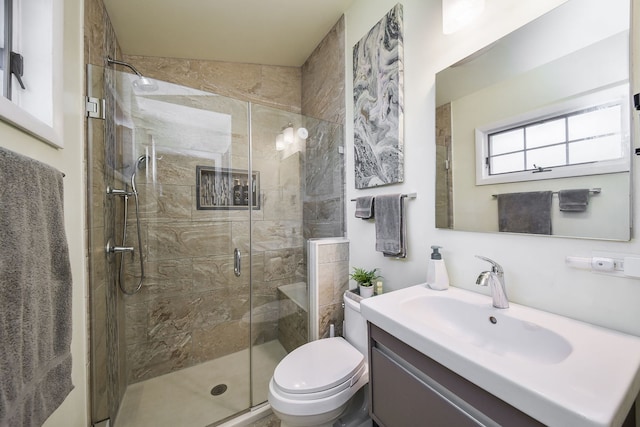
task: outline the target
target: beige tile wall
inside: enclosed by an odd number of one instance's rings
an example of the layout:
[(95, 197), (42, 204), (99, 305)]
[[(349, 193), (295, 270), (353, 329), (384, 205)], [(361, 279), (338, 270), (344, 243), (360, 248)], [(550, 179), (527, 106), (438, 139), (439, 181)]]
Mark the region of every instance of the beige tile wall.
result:
[(451, 163), (451, 104), (448, 103), (436, 108), (436, 201), (436, 227), (441, 228), (453, 228), (452, 190), (452, 169), (451, 165), (447, 168), (447, 161)]
[(310, 141), (307, 145), (305, 164), (304, 220), (305, 230), (305, 238), (334, 237), (345, 236), (344, 205), (345, 184), (344, 155), (339, 152), (340, 147), (344, 147), (344, 120), (345, 116), (344, 77), (345, 62), (344, 53), (344, 17), (341, 18), (314, 51), (302, 67), (302, 114), (339, 125), (332, 130), (335, 134), (320, 141)]
[(339, 243), (319, 245), (318, 252), (319, 292), (318, 290), (319, 302), (318, 314), (319, 312), (318, 326), (319, 338), (325, 338), (329, 336), (331, 323), (335, 326), (335, 336), (341, 336), (343, 331), (342, 327), (344, 320), (344, 311), (342, 307), (344, 292), (348, 289), (349, 283), (349, 241)]
[(288, 67), (252, 64), (231, 63), (215, 61), (125, 55), (124, 60), (131, 63), (145, 76), (213, 93), (243, 101), (249, 101), (290, 112), (301, 113), (301, 69), (297, 67)]
[(287, 352), (291, 352), (298, 347), (308, 342), (308, 311), (299, 306), (282, 292), (278, 291), (278, 339)]
[[(89, 363), (91, 420), (95, 422), (108, 418), (115, 419), (121, 399), (126, 388), (126, 376), (120, 374), (126, 371), (126, 358), (124, 340), (124, 306), (122, 297), (114, 286), (116, 270), (115, 261), (106, 257), (104, 248), (108, 238), (116, 234), (115, 206), (118, 201), (106, 196), (105, 188), (114, 182), (115, 147), (105, 144), (105, 133), (113, 131), (106, 122), (98, 119), (87, 119), (86, 124), (87, 141), (85, 150), (87, 181), (87, 223), (89, 284), (90, 352)], [(120, 51), (111, 23), (101, 0), (85, 0), (84, 6), (85, 12), (84, 54), (86, 63), (96, 65), (86, 77), (88, 94), (101, 98), (107, 97), (102, 69), (106, 56), (119, 57)]]
[(344, 54), (345, 32), (344, 15), (338, 21), (302, 66), (302, 82), (301, 86), (302, 94), (302, 114), (314, 118), (340, 124), (344, 124), (345, 119), (344, 80), (345, 61)]
[[(345, 217), (345, 167), (344, 154), (340, 153), (340, 148), (345, 146), (344, 137), (345, 103), (344, 82), (345, 59), (344, 55), (345, 31), (344, 17), (341, 18), (314, 51), (302, 67), (302, 114), (337, 124), (332, 130), (335, 134), (319, 143), (309, 142), (305, 155), (304, 230), (304, 239), (328, 237), (342, 237), (346, 235)], [(332, 247), (322, 246), (321, 274), (322, 278), (320, 293), (321, 297), (319, 313), (319, 337), (329, 336), (329, 324), (335, 324), (337, 335), (341, 335), (343, 319), (342, 292), (348, 288), (348, 243)]]
[[(247, 348), (250, 343), (258, 344), (277, 338), (277, 286), (304, 280), (298, 267), (303, 262), (302, 213), (300, 196), (299, 153), (283, 159), (274, 154), (273, 140), (254, 138), (254, 161), (260, 165), (260, 210), (253, 210), (252, 247), (249, 246), (249, 225), (247, 211), (224, 211), (198, 210), (196, 206), (196, 165), (214, 166), (209, 159), (162, 151), (163, 136), (155, 133), (157, 154), (155, 180), (147, 181), (145, 175), (140, 174), (141, 225), (146, 278), (141, 291), (126, 299), (129, 382), (136, 382), (190, 366)], [(252, 250), (251, 280), (253, 284), (253, 305), (261, 310), (273, 310), (273, 315), (261, 316), (249, 335), (250, 288), (248, 250)], [(238, 247), (243, 255), (243, 272), (240, 278), (233, 274), (233, 249)], [(140, 276), (138, 263), (136, 259), (127, 264), (128, 283), (136, 283)], [(269, 126), (260, 114), (255, 113), (253, 127)], [(131, 230), (135, 230), (134, 212), (130, 211), (129, 222)], [(129, 244), (137, 247), (136, 236), (132, 231)], [(239, 167), (241, 157), (234, 156), (234, 166)], [(247, 137), (234, 134), (234, 139)]]

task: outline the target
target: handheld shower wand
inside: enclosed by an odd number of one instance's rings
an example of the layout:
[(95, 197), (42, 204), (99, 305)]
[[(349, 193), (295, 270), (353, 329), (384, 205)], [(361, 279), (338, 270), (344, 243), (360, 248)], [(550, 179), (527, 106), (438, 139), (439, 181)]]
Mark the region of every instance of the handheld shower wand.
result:
[[(140, 290), (145, 278), (144, 263), (142, 256), (142, 245), (140, 219), (139, 208), (139, 196), (136, 184), (136, 175), (139, 170), (145, 169), (150, 159), (146, 154), (139, 157), (134, 165), (130, 180), (131, 191), (130, 195), (132, 195), (135, 201), (137, 233), (138, 249), (138, 253), (140, 268), (140, 279), (135, 289), (131, 292), (127, 291), (123, 285), (124, 277), (124, 260), (121, 259), (119, 274), (119, 282), (122, 292), (128, 295), (132, 295), (136, 293)], [(124, 214), (123, 237), (123, 242), (125, 242), (127, 237), (128, 195), (124, 197)], [(132, 257), (135, 255), (132, 251)]]
[(131, 183), (132, 192), (137, 195), (137, 191), (135, 179), (138, 170), (141, 170), (146, 167), (147, 164), (150, 159), (148, 155), (141, 155), (137, 160), (135, 164), (134, 170), (131, 176), (130, 185)]

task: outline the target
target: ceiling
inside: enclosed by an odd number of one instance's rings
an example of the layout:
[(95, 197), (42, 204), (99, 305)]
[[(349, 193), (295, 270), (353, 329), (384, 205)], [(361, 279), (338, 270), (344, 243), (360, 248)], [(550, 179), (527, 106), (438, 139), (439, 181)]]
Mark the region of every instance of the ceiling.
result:
[(155, 56), (288, 66), (301, 66), (354, 0), (122, 0), (103, 0), (123, 52), (127, 55)]

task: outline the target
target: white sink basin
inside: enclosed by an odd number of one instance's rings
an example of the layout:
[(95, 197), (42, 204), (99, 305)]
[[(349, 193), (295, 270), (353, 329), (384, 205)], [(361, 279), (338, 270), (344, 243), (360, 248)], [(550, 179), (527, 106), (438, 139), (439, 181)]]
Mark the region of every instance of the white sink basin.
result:
[(490, 304), (475, 304), (450, 297), (420, 296), (400, 302), (401, 309), (416, 322), (421, 322), (427, 327), (436, 328), (452, 337), (466, 342), (501, 356), (520, 358), (534, 363), (551, 364), (560, 362), (570, 355), (572, 348), (568, 340), (553, 331), (538, 324), (518, 319), (509, 315), (509, 311), (501, 312), (492, 308)]
[(445, 291), (434, 291), (422, 284), (363, 300), (360, 313), (369, 321), (460, 375), (548, 426), (617, 426), (621, 424), (640, 390), (640, 338), (628, 335), (531, 308), (512, 303), (508, 309), (495, 309), (489, 296), (453, 287)]

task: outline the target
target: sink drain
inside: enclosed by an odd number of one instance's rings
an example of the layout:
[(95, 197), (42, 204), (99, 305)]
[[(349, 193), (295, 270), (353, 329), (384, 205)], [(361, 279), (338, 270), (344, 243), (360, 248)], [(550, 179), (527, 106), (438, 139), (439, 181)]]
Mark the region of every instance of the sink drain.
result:
[(210, 393), (214, 396), (218, 396), (226, 392), (227, 388), (228, 388), (226, 384), (218, 384), (212, 388)]

